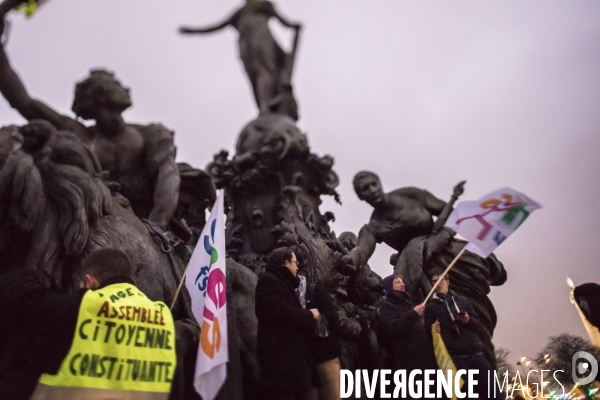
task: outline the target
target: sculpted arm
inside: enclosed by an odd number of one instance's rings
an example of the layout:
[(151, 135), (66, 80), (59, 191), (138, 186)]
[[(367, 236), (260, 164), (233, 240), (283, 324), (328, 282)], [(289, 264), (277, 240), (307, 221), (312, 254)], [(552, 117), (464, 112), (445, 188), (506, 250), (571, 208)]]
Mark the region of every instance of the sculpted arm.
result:
[(180, 27), (179, 32), (183, 34), (194, 34), (209, 33), (217, 31), (222, 29), (233, 23), (234, 20), (237, 15), (237, 12), (230, 17), (224, 21), (220, 23), (206, 27), (202, 28), (196, 28), (184, 26)]
[[(0, 91), (12, 107), (18, 111), (22, 116), (28, 120), (37, 119), (44, 119), (48, 121), (58, 128), (63, 129), (80, 132), (83, 125), (69, 117), (60, 114), (42, 102), (30, 97), (23, 83), (17, 74), (12, 68), (4, 48), (4, 46), (0, 45)], [(0, 26), (0, 30), (4, 28), (3, 21)]]
[(148, 219), (165, 230), (177, 206), (179, 194), (180, 178), (178, 168), (174, 159), (165, 160), (159, 167), (155, 185), (153, 198), (154, 202), (154, 206)]
[(439, 216), (442, 212), (447, 203), (439, 199), (429, 192), (430, 191), (423, 190), (423, 195), (425, 203), (425, 207), (432, 215)]
[(22, 0), (4, 0), (0, 5), (0, 15), (3, 19), (5, 15), (5, 14), (14, 8), (25, 2)]
[(154, 124), (145, 128), (146, 132), (146, 140), (147, 162), (152, 175), (155, 176), (153, 196), (153, 208), (148, 218), (149, 221), (159, 226), (164, 232), (177, 206), (179, 197), (180, 177), (178, 168), (175, 159), (176, 150), (173, 141), (173, 133), (160, 124)]
[(343, 257), (344, 261), (355, 270), (358, 270), (364, 266), (375, 251), (376, 245), (376, 239), (366, 226), (363, 226), (359, 232), (357, 244), (348, 254)]
[(287, 27), (296, 29), (300, 29), (302, 25), (299, 23), (294, 23), (290, 21), (281, 15), (276, 11), (274, 7), (273, 6), (273, 11), (272, 9), (273, 14), (283, 25)]

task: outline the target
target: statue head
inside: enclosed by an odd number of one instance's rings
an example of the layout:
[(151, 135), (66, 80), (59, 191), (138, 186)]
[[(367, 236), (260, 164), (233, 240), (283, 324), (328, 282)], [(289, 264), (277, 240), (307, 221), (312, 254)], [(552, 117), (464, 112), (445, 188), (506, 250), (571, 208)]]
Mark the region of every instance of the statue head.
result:
[(103, 70), (91, 70), (89, 76), (76, 84), (75, 91), (75, 96), (73, 101), (72, 110), (77, 116), (87, 120), (97, 118), (100, 109), (107, 109), (119, 114), (132, 105), (131, 99), (129, 93), (129, 89), (125, 88), (115, 77), (113, 73)]
[(372, 206), (375, 207), (379, 205), (384, 201), (385, 197), (379, 177), (375, 173), (368, 171), (361, 171), (354, 176), (353, 183), (354, 189), (360, 200), (364, 200)]
[(377, 304), (381, 299), (384, 293), (382, 278), (378, 274), (367, 267), (363, 267), (352, 276), (351, 277), (348, 282), (348, 294), (353, 301), (358, 303), (358, 304), (371, 305)]
[(342, 245), (346, 250), (352, 250), (356, 245), (358, 240), (357, 235), (352, 232), (346, 231), (341, 233), (338, 237), (338, 239)]

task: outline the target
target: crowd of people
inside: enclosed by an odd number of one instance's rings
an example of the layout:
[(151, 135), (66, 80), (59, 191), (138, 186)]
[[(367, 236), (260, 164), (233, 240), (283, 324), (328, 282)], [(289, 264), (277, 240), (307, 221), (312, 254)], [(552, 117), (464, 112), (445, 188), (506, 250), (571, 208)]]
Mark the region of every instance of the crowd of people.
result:
[[(259, 279), (256, 290), (256, 314), (258, 318), (258, 355), (261, 373), (261, 388), (265, 399), (340, 399), (340, 345), (336, 331), (339, 326), (339, 318), (331, 295), (321, 283), (307, 285), (304, 277), (299, 276), (296, 256), (291, 249), (282, 247), (274, 250), (271, 254), (265, 271)], [(457, 369), (478, 370), (477, 382), (474, 386), (480, 398), (501, 399), (501, 392), (489, 398), (488, 393), (488, 371), (494, 371), (492, 364), (484, 355), (478, 335), (482, 329), (480, 320), (468, 299), (453, 292), (450, 288), (450, 281), (439, 268), (430, 271), (430, 279), (434, 285), (439, 281), (436, 291), (426, 304), (414, 305), (408, 295), (401, 275), (397, 274), (384, 279), (386, 298), (379, 309), (375, 326), (381, 347), (387, 354), (387, 368), (406, 370), (408, 375), (412, 370), (438, 369), (432, 341), (432, 326), (441, 337)]]
[[(142, 382), (136, 376), (122, 375), (130, 366), (123, 364), (123, 359), (155, 363), (152, 383), (145, 382), (148, 393), (137, 393), (166, 399), (171, 388), (175, 363), (175, 333), (171, 314), (162, 302), (152, 302), (134, 286), (132, 266), (126, 256), (118, 250), (103, 249), (92, 253), (87, 257), (80, 272), (83, 288), (74, 296), (53, 293), (31, 275), (23, 274), (7, 275), (0, 280), (0, 316), (7, 326), (18, 327), (23, 335), (10, 335), (11, 341), (2, 343), (11, 349), (0, 362), (0, 389), (16, 398), (27, 398), (32, 391), (35, 399), (47, 399), (74, 395), (65, 391), (76, 390), (78, 395), (86, 396), (99, 390), (108, 393), (130, 389), (129, 384), (138, 385)], [(281, 247), (271, 251), (267, 265), (256, 286), (255, 309), (258, 322), (257, 352), (260, 369), (261, 399), (328, 400), (340, 398), (340, 328), (343, 319), (328, 288), (320, 282), (309, 284), (298, 272), (298, 260), (291, 248)], [(479, 370), (478, 382), (475, 386), (480, 398), (501, 398), (501, 393), (488, 397), (488, 372), (494, 369), (483, 353), (478, 334), (483, 327), (470, 302), (450, 289), (450, 281), (439, 268), (430, 272), (431, 283), (437, 284), (436, 291), (427, 304), (413, 304), (407, 293), (402, 276), (398, 274), (385, 278), (384, 285), (387, 296), (379, 308), (375, 327), (381, 346), (387, 354), (387, 368), (405, 371), (438, 369), (432, 342), (432, 329), (439, 333), (457, 369)], [(123, 346), (124, 341), (141, 322), (145, 322), (145, 350), (139, 353), (138, 346)], [(31, 356), (16, 364), (29, 369), (34, 368), (42, 374), (40, 380), (22, 381), (19, 377), (36, 375), (2, 367), (13, 365), (8, 358)], [(103, 387), (86, 384), (85, 378), (102, 374)], [(160, 330), (165, 338), (162, 342), (147, 340), (149, 333)], [(98, 365), (91, 369), (94, 356)], [(140, 332), (136, 332), (135, 341), (139, 341)]]

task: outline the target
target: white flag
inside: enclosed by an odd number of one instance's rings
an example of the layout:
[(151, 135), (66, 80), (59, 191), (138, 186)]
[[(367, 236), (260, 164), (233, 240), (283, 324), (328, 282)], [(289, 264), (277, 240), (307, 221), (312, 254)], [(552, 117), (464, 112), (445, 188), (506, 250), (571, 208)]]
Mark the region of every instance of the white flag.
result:
[(223, 198), (223, 190), (219, 195), (203, 230), (186, 270), (186, 286), (191, 298), (193, 314), (201, 327), (200, 342), (196, 364), (194, 387), (204, 400), (213, 400), (226, 379), (226, 365), (228, 361), (228, 346), (226, 300), (226, 265)]
[(460, 202), (449, 217), (445, 225), (454, 230), (469, 241), (466, 249), (483, 257), (487, 257), (511, 234), (521, 225), (531, 212), (542, 207), (541, 205), (527, 196), (515, 190), (508, 188), (503, 188), (487, 195), (476, 201), (470, 201)]

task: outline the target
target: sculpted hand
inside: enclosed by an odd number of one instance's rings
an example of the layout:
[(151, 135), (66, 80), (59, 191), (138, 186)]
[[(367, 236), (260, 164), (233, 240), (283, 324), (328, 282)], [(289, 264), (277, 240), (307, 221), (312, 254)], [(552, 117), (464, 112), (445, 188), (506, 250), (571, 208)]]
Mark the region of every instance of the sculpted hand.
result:
[(320, 314), (318, 310), (316, 309), (310, 309), (310, 310), (312, 313), (315, 320), (317, 320), (320, 316)]
[(345, 265), (345, 267), (353, 271), (357, 271), (360, 266), (358, 265), (359, 261), (358, 262), (358, 257), (354, 251), (350, 251), (348, 254), (344, 255), (341, 259), (342, 261)]
[(453, 190), (453, 197), (456, 198), (457, 198), (464, 193), (464, 186), (466, 182), (466, 180), (463, 180), (456, 185)]
[(151, 214), (147, 220), (152, 227), (153, 228), (158, 232), (162, 233), (166, 232), (167, 228), (166, 230), (168, 224), (164, 221), (155, 216)]
[(194, 29), (189, 27), (180, 27), (179, 30), (180, 33), (185, 33), (183, 34), (190, 33), (194, 33)]
[(426, 307), (422, 304), (420, 304), (414, 307), (414, 311), (420, 316), (423, 315), (425, 308)]
[(428, 238), (425, 243), (425, 248), (424, 252), (425, 256), (425, 262), (427, 262), (433, 255), (437, 253), (445, 247), (452, 237), (448, 231), (444, 229), (438, 233), (434, 236)]

